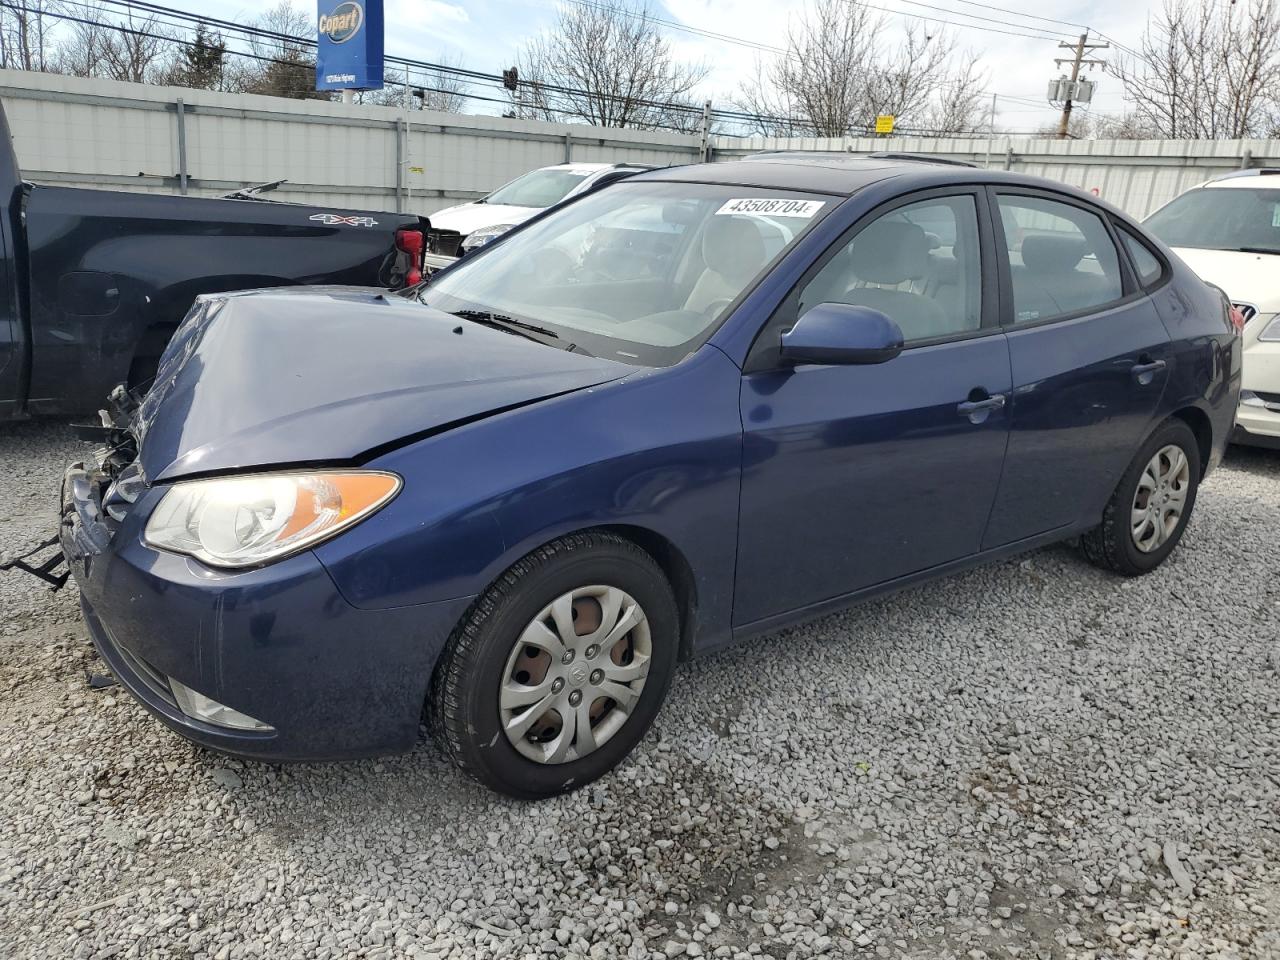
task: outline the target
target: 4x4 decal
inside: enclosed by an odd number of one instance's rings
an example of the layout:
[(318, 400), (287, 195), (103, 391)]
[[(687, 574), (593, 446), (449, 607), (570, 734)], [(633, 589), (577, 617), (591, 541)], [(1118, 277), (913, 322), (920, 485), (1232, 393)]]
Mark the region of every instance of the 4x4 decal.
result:
[(343, 225), (373, 227), (379, 223), (376, 219), (366, 216), (347, 216), (329, 213), (311, 215), (310, 220), (321, 222), (327, 225)]

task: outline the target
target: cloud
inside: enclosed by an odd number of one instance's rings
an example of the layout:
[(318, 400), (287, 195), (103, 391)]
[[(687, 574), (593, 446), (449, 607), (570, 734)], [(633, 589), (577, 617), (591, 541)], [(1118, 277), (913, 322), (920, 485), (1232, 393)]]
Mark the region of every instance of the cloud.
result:
[[(413, 6), (419, 7), (421, 19), (429, 25), (440, 21), (462, 23), (467, 23), (470, 19), (468, 12), (461, 6), (441, 0), (427, 0)], [(401, 2), (392, 3), (393, 8), (408, 5)]]

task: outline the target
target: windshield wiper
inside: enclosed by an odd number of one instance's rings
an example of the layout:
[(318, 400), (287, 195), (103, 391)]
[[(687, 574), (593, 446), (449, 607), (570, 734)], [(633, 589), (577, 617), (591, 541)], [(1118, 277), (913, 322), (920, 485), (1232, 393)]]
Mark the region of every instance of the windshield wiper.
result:
[(452, 312), (452, 315), (473, 322), (537, 340), (537, 336), (531, 336), (531, 334), (558, 340), (560, 336), (556, 332), (541, 326), (507, 316), (486, 311), (465, 309)]
[(1254, 253), (1259, 254), (1276, 255), (1280, 255), (1280, 249), (1255, 246), (1244, 246), (1235, 248), (1236, 252)]

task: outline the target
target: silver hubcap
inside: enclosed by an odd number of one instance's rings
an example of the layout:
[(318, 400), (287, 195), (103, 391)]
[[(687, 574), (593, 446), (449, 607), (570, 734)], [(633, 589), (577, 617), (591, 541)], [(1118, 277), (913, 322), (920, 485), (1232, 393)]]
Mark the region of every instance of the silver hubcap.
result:
[(628, 593), (612, 586), (595, 585), (578, 588), (557, 598), (526, 626), (509, 654), (498, 697), (502, 727), (510, 743), (524, 756), (539, 763), (556, 764), (578, 759), (598, 749), (620, 730), (639, 701), (650, 667), (652, 642), (648, 621), (641, 607)]
[(1142, 552), (1151, 552), (1162, 546), (1176, 531), (1184, 513), (1190, 482), (1189, 461), (1181, 448), (1175, 445), (1168, 445), (1159, 450), (1148, 463), (1140, 478), (1131, 511), (1131, 532), (1134, 543)]

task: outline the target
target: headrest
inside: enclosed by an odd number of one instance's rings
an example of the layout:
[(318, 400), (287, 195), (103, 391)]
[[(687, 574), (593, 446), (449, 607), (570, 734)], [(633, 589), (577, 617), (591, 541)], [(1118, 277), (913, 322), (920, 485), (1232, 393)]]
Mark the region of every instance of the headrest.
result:
[(703, 235), (702, 242), (703, 259), (709, 269), (723, 276), (733, 278), (747, 278), (753, 275), (763, 266), (766, 256), (765, 246), (759, 230), (747, 217), (713, 215)]
[(1089, 248), (1085, 240), (1068, 237), (1045, 235), (1033, 235), (1023, 238), (1021, 250), (1022, 260), (1025, 266), (1038, 273), (1065, 273), (1074, 270)]
[(855, 274), (862, 281), (886, 284), (895, 284), (924, 275), (928, 271), (929, 240), (921, 227), (907, 222), (881, 219), (860, 233), (850, 246), (851, 265)]

